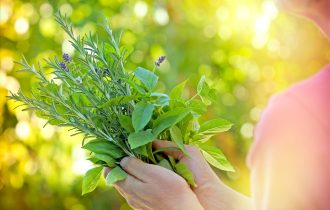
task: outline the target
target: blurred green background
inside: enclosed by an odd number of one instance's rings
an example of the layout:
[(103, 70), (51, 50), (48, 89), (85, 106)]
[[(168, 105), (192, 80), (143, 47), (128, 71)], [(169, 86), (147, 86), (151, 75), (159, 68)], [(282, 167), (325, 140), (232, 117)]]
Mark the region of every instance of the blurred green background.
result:
[(134, 46), (134, 53), (129, 57), (126, 67), (131, 70), (140, 65), (152, 69), (154, 60), (160, 55), (165, 55), (169, 58), (158, 70), (162, 82), (159, 88), (167, 91), (177, 83), (189, 78), (187, 94), (193, 94), (193, 89), (202, 74), (206, 75), (210, 83), (218, 90), (217, 101), (208, 113), (209, 117), (221, 116), (236, 123), (232, 130), (213, 139), (214, 143), (222, 149), (236, 169), (236, 173), (225, 173), (216, 171), (227, 184), (245, 194), (249, 195), (249, 173), (245, 161), (252, 140), (254, 128), (271, 95), (286, 88), (297, 81), (304, 79), (318, 71), (324, 65), (330, 62), (330, 44), (313, 24), (305, 20), (278, 11), (273, 1), (244, 0), (185, 0), (181, 1), (169, 0), (144, 1), (104, 0), (84, 0), (59, 1), (51, 0), (20, 1), (1, 0), (0, 13), (0, 55), (1, 59), (0, 78), (0, 210), (64, 209), (70, 210), (129, 209), (126, 203), (115, 190), (107, 187), (101, 182), (98, 190), (81, 197), (82, 174), (91, 166), (85, 159), (85, 154), (80, 147), (81, 137), (71, 137), (67, 130), (49, 126), (42, 128), (44, 121), (38, 118), (30, 112), (13, 111), (14, 103), (5, 99), (11, 89), (14, 93), (20, 88), (28, 90), (32, 82), (29, 75), (16, 72), (17, 68), (13, 61), (19, 60), (23, 53), (32, 64), (49, 56), (60, 55), (64, 52), (74, 53), (63, 33), (55, 23), (52, 14), (58, 10), (69, 15), (76, 27), (76, 32), (82, 34), (89, 32), (102, 35), (102, 31), (98, 24), (102, 22), (102, 15), (111, 18), (113, 29), (123, 30), (122, 44)]

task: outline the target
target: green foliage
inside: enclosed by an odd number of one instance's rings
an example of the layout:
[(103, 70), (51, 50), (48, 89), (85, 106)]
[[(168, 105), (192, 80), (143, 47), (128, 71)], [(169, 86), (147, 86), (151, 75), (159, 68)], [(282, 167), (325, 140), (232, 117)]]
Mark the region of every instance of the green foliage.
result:
[[(204, 142), (217, 133), (227, 131), (232, 126), (228, 121), (220, 119), (212, 120), (199, 125), (200, 116), (206, 113), (207, 107), (215, 99), (214, 91), (206, 81), (205, 75), (201, 78), (197, 86), (196, 94), (190, 98), (184, 98), (183, 93), (186, 81), (173, 88), (169, 96), (164, 93), (154, 92), (158, 83), (158, 76), (153, 72), (141, 67), (136, 68), (134, 72), (126, 71), (124, 65), (127, 54), (124, 55), (119, 45), (120, 37), (114, 34), (108, 23), (103, 27), (108, 37), (108, 42), (98, 42), (98, 38), (91, 35), (77, 36), (73, 33), (72, 25), (65, 16), (59, 13), (54, 17), (71, 40), (70, 41), (78, 54), (74, 57), (64, 54), (62, 58), (46, 59), (47, 66), (55, 78), (48, 80), (40, 64), (37, 68), (28, 64), (24, 56), (20, 63), (24, 67), (20, 70), (34, 74), (38, 80), (32, 90), (32, 97), (26, 96), (21, 90), (9, 97), (14, 100), (22, 102), (30, 109), (37, 110), (40, 116), (48, 120), (48, 123), (60, 126), (68, 126), (74, 131), (73, 135), (83, 134), (88, 142), (81, 147), (91, 152), (90, 159), (97, 167), (87, 173), (83, 183), (83, 194), (94, 190), (100, 175), (100, 170), (103, 166), (114, 167), (105, 179), (109, 185), (117, 181), (125, 179), (127, 175), (117, 164), (124, 156), (132, 156), (171, 169), (185, 178), (191, 186), (195, 186), (193, 177), (187, 166), (182, 163), (178, 163), (170, 157), (159, 159), (155, 158), (151, 143), (156, 139), (162, 139), (174, 141), (182, 152), (188, 155), (183, 143)], [(230, 170), (228, 161), (220, 151), (202, 149), (203, 153), (210, 163), (224, 170)], [(160, 66), (160, 58), (155, 65)]]
[(205, 158), (210, 164), (219, 169), (227, 171), (231, 171), (231, 172), (235, 171), (234, 169), (228, 161), (224, 154), (223, 154), (221, 150), (215, 147), (208, 146), (202, 145), (204, 146), (199, 145), (200, 148)]

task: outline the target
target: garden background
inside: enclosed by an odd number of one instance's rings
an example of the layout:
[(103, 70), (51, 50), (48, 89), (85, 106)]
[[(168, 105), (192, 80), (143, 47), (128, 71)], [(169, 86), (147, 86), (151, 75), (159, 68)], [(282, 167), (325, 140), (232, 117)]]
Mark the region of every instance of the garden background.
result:
[(230, 186), (245, 194), (249, 195), (249, 172), (245, 162), (246, 156), (252, 141), (253, 131), (262, 111), (272, 95), (313, 74), (324, 65), (330, 62), (330, 44), (312, 23), (300, 18), (278, 11), (273, 1), (245, 0), (182, 0), (131, 1), (117, 0), (87, 0), (53, 1), (37, 0), (31, 1), (1, 0), (0, 11), (0, 136), (0, 210), (59, 210), (71, 210), (130, 209), (125, 202), (114, 189), (107, 188), (103, 182), (93, 193), (81, 196), (82, 175), (90, 166), (89, 162), (84, 160), (85, 152), (80, 148), (81, 140), (80, 136), (71, 137), (67, 129), (60, 129), (49, 125), (42, 129), (44, 121), (38, 118), (31, 112), (12, 111), (15, 103), (6, 100), (9, 90), (15, 92), (20, 88), (26, 91), (30, 88), (32, 83), (30, 75), (16, 72), (17, 68), (13, 61), (20, 59), (23, 53), (31, 64), (50, 56), (61, 56), (62, 52), (75, 53), (63, 33), (53, 19), (53, 14), (58, 10), (68, 15), (76, 26), (76, 32), (82, 34), (90, 31), (94, 34), (99, 33), (103, 15), (110, 18), (114, 29), (123, 31), (122, 44), (132, 46), (134, 51), (126, 64), (127, 69), (133, 70), (138, 66), (152, 68), (154, 60), (161, 55), (167, 55), (167, 60), (157, 72), (161, 78), (160, 89), (167, 90), (189, 77), (187, 94), (193, 91), (201, 75), (205, 74), (210, 83), (218, 90), (217, 101), (208, 112), (208, 117), (222, 116), (235, 124), (232, 130), (218, 136), (211, 141), (222, 149), (236, 169), (236, 173), (224, 173), (215, 169), (221, 178)]

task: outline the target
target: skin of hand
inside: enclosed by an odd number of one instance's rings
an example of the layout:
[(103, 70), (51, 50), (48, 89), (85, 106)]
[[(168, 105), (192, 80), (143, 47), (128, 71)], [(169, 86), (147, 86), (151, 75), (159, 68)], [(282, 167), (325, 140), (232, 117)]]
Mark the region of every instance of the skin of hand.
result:
[[(114, 186), (127, 201), (129, 205), (135, 209), (142, 210), (152, 210), (156, 209), (163, 210), (202, 210), (204, 209), (199, 202), (197, 198), (185, 180), (174, 172), (160, 166), (145, 163), (138, 159), (131, 157), (125, 157), (120, 164), (122, 168), (126, 171), (128, 175), (126, 179), (115, 183)], [(106, 168), (105, 175), (110, 171)]]
[[(246, 210), (250, 209), (250, 200), (244, 196), (231, 189), (222, 183), (205, 160), (199, 150), (195, 146), (185, 145), (186, 149), (190, 156), (188, 157), (178, 150), (173, 150), (163, 151), (167, 155), (171, 155), (180, 162), (184, 162), (193, 173), (197, 187), (191, 189), (183, 178), (175, 173), (159, 166), (145, 163), (138, 159), (129, 157), (125, 158), (121, 161), (122, 168), (129, 174), (126, 180), (115, 183), (115, 188), (119, 191), (132, 207), (136, 209), (159, 209), (174, 210), (178, 209), (183, 210), (205, 209), (210, 210)], [(164, 147), (175, 147), (176, 145), (172, 142), (161, 140), (156, 140), (153, 145), (156, 150)]]

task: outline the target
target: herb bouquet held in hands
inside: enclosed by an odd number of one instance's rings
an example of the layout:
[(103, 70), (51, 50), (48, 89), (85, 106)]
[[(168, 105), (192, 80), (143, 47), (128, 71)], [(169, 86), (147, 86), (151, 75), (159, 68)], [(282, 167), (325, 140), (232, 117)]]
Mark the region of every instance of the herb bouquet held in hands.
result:
[[(207, 140), (217, 133), (229, 130), (232, 124), (223, 119), (215, 119), (201, 123), (198, 118), (207, 111), (207, 106), (210, 105), (215, 92), (205, 81), (205, 77), (201, 78), (197, 86), (196, 95), (186, 100), (182, 96), (186, 81), (173, 88), (169, 94), (156, 92), (158, 77), (154, 72), (140, 67), (131, 72), (127, 72), (123, 66), (128, 55), (128, 49), (119, 46), (120, 36), (115, 35), (107, 22), (103, 27), (108, 37), (108, 41), (100, 42), (91, 35), (79, 36), (75, 35), (71, 24), (66, 17), (58, 13), (54, 17), (70, 38), (70, 41), (76, 52), (74, 58), (64, 53), (62, 58), (46, 59), (47, 66), (54, 77), (49, 80), (41, 66), (29, 65), (24, 57), (19, 63), (22, 67), (21, 71), (34, 74), (38, 81), (29, 94), (24, 94), (21, 90), (16, 93), (11, 93), (10, 99), (21, 102), (20, 106), (28, 106), (23, 110), (34, 110), (38, 116), (47, 120), (47, 124), (70, 127), (74, 135), (80, 134), (84, 135), (82, 147), (90, 152), (89, 160), (96, 165), (85, 174), (82, 188), (83, 194), (90, 192), (95, 189), (104, 167), (113, 168), (106, 178), (106, 182), (110, 185), (117, 181), (125, 179), (126, 173), (119, 165), (120, 160), (126, 156), (136, 157), (146, 162), (156, 164), (174, 171), (186, 179), (191, 186), (195, 185), (193, 177), (187, 166), (182, 163), (178, 163), (170, 156), (166, 156), (160, 152), (164, 150), (179, 150), (188, 155), (183, 144), (193, 144), (199, 148), (208, 162), (214, 166), (223, 170), (233, 171), (233, 169), (221, 151), (217, 148), (204, 145)], [(172, 140), (177, 146), (154, 151), (152, 147), (152, 142), (157, 139)], [(155, 63), (155, 69), (165, 60), (165, 56), (161, 56)]]

